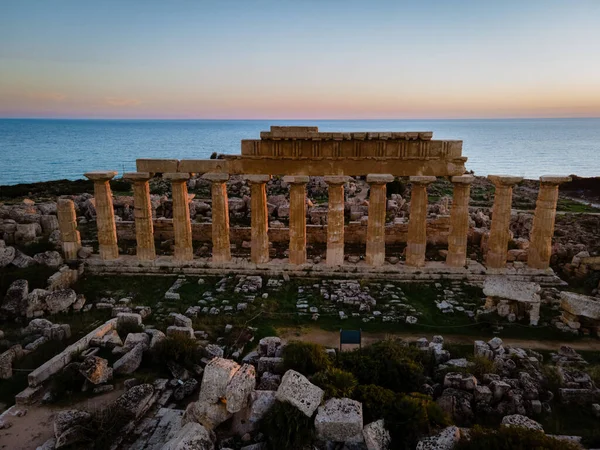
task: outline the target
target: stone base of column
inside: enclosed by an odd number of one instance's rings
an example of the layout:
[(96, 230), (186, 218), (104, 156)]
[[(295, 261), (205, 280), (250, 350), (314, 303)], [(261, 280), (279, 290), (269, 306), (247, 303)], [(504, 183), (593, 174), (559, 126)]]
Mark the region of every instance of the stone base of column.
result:
[(62, 248), (65, 260), (74, 260), (78, 258), (78, 252), (81, 247), (81, 244), (77, 242), (63, 242), (62, 244)]
[(189, 261), (193, 260), (193, 248), (189, 248), (185, 247), (187, 248), (175, 248), (174, 253), (174, 260), (179, 261)]
[(119, 256), (118, 248), (114, 245), (104, 245), (100, 244), (99, 247), (99, 252), (101, 259), (108, 260), (117, 259)]
[(426, 244), (411, 243), (407, 243), (406, 252), (406, 265), (416, 267), (421, 267), (425, 265)]

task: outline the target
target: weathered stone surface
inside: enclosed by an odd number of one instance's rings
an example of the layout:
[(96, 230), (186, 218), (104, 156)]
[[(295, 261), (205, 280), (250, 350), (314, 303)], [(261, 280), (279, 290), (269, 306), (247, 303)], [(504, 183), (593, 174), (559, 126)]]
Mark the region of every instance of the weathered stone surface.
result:
[(36, 263), (52, 268), (58, 269), (63, 264), (63, 260), (60, 254), (56, 251), (48, 251), (34, 255), (34, 259)]
[(261, 357), (258, 361), (258, 372), (261, 374), (266, 372), (275, 373), (282, 373), (284, 367), (283, 362), (283, 358), (279, 357)]
[(67, 309), (76, 302), (77, 296), (74, 290), (70, 289), (64, 289), (51, 292), (45, 297), (46, 308), (49, 314), (56, 314), (63, 311)]
[(282, 343), (280, 337), (265, 337), (259, 341), (259, 352), (260, 356), (271, 357), (275, 357), (278, 349)]
[(173, 325), (177, 326), (178, 327), (183, 327), (192, 328), (192, 320), (188, 317), (182, 314), (176, 313), (170, 313), (170, 317), (173, 321)]
[(29, 293), (28, 280), (16, 280), (11, 284), (4, 297), (0, 309), (3, 313), (11, 317), (20, 316), (26, 307), (26, 300)]
[(151, 337), (149, 345), (149, 349), (153, 349), (163, 341), (166, 339), (166, 335), (161, 331), (156, 329), (148, 329), (144, 331)]
[(150, 336), (144, 332), (138, 333), (129, 333), (126, 338), (123, 347), (126, 352), (132, 349), (141, 343), (144, 349), (148, 348), (150, 341)]
[(91, 414), (87, 412), (78, 410), (67, 410), (63, 411), (59, 411), (55, 416), (54, 421), (54, 433), (57, 440), (57, 445), (59, 442), (64, 446), (65, 446), (78, 441), (73, 439), (73, 435), (68, 439), (63, 435), (71, 429), (88, 423), (91, 419)]
[(244, 364), (235, 373), (227, 385), (225, 394), (227, 409), (230, 413), (235, 413), (246, 407), (250, 394), (254, 391), (256, 383), (256, 374), (254, 366), (248, 364)]
[(140, 314), (132, 313), (127, 313), (123, 312), (117, 314), (117, 328), (120, 329), (123, 327), (132, 326), (142, 326), (142, 318)]
[(15, 257), (16, 253), (15, 248), (13, 247), (0, 247), (0, 268), (2, 268), (6, 267), (10, 264), (11, 264)]
[(11, 263), (14, 266), (21, 269), (26, 268), (32, 266), (36, 264), (35, 260), (33, 258), (18, 250), (16, 250), (15, 256)]
[(281, 383), (281, 375), (275, 374), (268, 372), (264, 372), (261, 376), (259, 385), (258, 385), (257, 389), (261, 390), (272, 391), (276, 391)]
[(221, 399), (226, 398), (228, 384), (240, 368), (240, 365), (234, 361), (222, 358), (215, 358), (206, 365), (203, 376), (199, 398), (200, 401), (212, 404), (219, 402)]
[(274, 391), (267, 391), (255, 390), (250, 396), (250, 404), (248, 408), (245, 408), (234, 414), (232, 421), (232, 431), (240, 436), (246, 433), (250, 433), (256, 430), (261, 419), (270, 409), (276, 402)]
[(198, 381), (193, 378), (187, 380), (173, 392), (173, 397), (176, 401), (180, 401), (185, 398), (189, 396), (197, 389), (198, 385)]
[(193, 328), (189, 327), (171, 326), (167, 327), (167, 331), (166, 335), (170, 337), (181, 337), (185, 338), (194, 339), (195, 337)]
[(140, 365), (142, 361), (144, 349), (144, 345), (140, 343), (135, 346), (118, 360), (114, 363), (113, 367), (114, 373), (121, 374), (130, 374), (136, 371)]
[(161, 450), (210, 450), (214, 449), (214, 445), (215, 437), (213, 433), (198, 423), (194, 422), (189, 422), (181, 428), (174, 438), (165, 443)]
[(362, 439), (363, 422), (362, 405), (360, 402), (346, 398), (331, 398), (324, 405), (319, 407), (315, 421), (315, 428), (318, 438), (326, 441), (343, 442), (355, 442)]
[(114, 404), (115, 406), (133, 417), (138, 418), (146, 412), (151, 405), (151, 400), (154, 393), (154, 387), (149, 384), (143, 384), (133, 387), (117, 398)]
[(13, 373), (12, 369), (13, 361), (17, 358), (22, 354), (22, 349), (20, 345), (15, 345), (1, 354), (0, 355), (0, 379), (7, 379), (12, 377)]
[(536, 303), (540, 302), (539, 294), (541, 290), (540, 284), (529, 282), (514, 281), (502, 276), (497, 276), (495, 277), (488, 277), (485, 279), (483, 291), (485, 296), (493, 297), (515, 301), (529, 303)]
[(460, 429), (454, 425), (446, 428), (439, 433), (437, 435), (425, 438), (419, 441), (415, 450), (452, 450), (460, 439)]
[(391, 439), (389, 432), (385, 427), (384, 419), (380, 419), (367, 425), (363, 429), (363, 434), (364, 442), (368, 450), (386, 450), (390, 449)]
[(181, 423), (194, 422), (199, 423), (209, 430), (213, 430), (232, 416), (232, 414), (228, 412), (226, 406), (222, 402), (215, 403), (211, 403), (201, 400), (199, 401), (190, 403), (187, 408)]
[(106, 359), (94, 356), (88, 356), (79, 367), (79, 371), (87, 380), (96, 385), (104, 383), (112, 378), (112, 369), (110, 368)]
[(525, 416), (518, 414), (504, 416), (501, 423), (501, 426), (510, 427), (517, 427), (535, 430), (542, 431), (543, 433), (543, 428), (541, 424)]
[(563, 291), (560, 293), (561, 299), (561, 303), (560, 305), (563, 310), (575, 316), (583, 317), (594, 320), (600, 320), (600, 299), (572, 292)]
[(324, 393), (322, 389), (309, 382), (308, 379), (301, 374), (293, 370), (288, 370), (284, 375), (281, 383), (276, 393), (276, 398), (278, 401), (287, 402), (293, 405), (305, 414), (306, 416), (311, 417), (314, 412), (319, 406), (322, 400)]

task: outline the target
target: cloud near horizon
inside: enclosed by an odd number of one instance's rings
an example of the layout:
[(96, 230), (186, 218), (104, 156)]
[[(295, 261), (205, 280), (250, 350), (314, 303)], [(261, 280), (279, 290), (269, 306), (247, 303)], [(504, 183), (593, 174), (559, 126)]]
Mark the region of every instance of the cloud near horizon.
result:
[(105, 104), (112, 106), (122, 107), (135, 106), (142, 104), (143, 103), (139, 100), (134, 98), (124, 98), (112, 97), (109, 97), (105, 98)]

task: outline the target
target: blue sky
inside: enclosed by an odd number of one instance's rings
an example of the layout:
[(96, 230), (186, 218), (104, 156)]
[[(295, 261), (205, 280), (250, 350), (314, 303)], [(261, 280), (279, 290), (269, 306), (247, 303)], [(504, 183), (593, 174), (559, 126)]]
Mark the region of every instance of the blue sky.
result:
[(0, 2), (0, 117), (269, 118), (437, 118), (486, 117), (600, 117), (600, 0), (447, 1), (248, 1), (120, 1), (22, 0)]

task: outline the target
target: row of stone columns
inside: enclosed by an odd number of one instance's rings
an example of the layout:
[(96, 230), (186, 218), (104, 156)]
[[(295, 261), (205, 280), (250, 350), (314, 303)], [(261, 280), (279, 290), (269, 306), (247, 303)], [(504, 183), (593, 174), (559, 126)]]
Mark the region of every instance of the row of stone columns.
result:
[[(529, 251), (529, 266), (540, 269), (548, 268), (549, 264), (559, 184), (570, 179), (566, 177), (544, 176), (541, 180)], [(500, 268), (505, 266), (507, 258), (513, 186), (521, 181), (523, 177), (491, 176), (496, 189), (486, 263), (489, 268)], [(366, 247), (366, 263), (373, 266), (383, 265), (385, 257), (386, 184), (395, 178), (389, 174), (370, 174), (366, 176), (370, 191)], [(470, 174), (450, 178), (453, 184), (453, 202), (450, 218), (447, 264), (453, 267), (465, 266), (467, 259), (467, 240), (469, 225), (469, 208), (470, 186), (474, 179)], [(409, 178), (412, 185), (411, 206), (405, 263), (409, 266), (420, 267), (425, 264), (427, 203), (427, 185), (437, 179), (432, 176), (414, 176)], [(109, 182), (117, 172), (91, 172), (85, 174), (94, 184), (100, 254), (101, 259), (117, 259), (118, 253), (114, 213)], [(205, 173), (202, 178), (211, 181), (212, 213), (213, 263), (223, 263), (231, 260), (228, 201), (226, 185), (229, 175), (222, 173)], [(163, 175), (172, 185), (174, 241), (175, 245), (174, 260), (183, 262), (193, 260), (192, 234), (187, 187), (188, 173), (168, 173)], [(152, 260), (156, 258), (149, 187), (150, 173), (125, 173), (124, 178), (133, 182), (134, 196), (134, 211), (137, 245), (137, 255), (140, 260)], [(266, 263), (269, 259), (268, 218), (266, 185), (271, 175), (248, 175), (244, 177), (251, 187), (251, 261), (256, 264)], [(329, 187), (329, 201), (326, 263), (333, 266), (342, 265), (344, 261), (344, 185), (348, 180), (348, 176), (327, 176), (323, 178)], [(308, 176), (286, 176), (282, 179), (290, 185), (290, 235), (289, 258), (291, 264), (306, 264), (306, 186), (309, 180)], [(59, 203), (59, 221), (64, 237), (63, 248), (68, 259), (75, 258), (80, 245), (79, 236), (73, 224), (74, 211)]]

